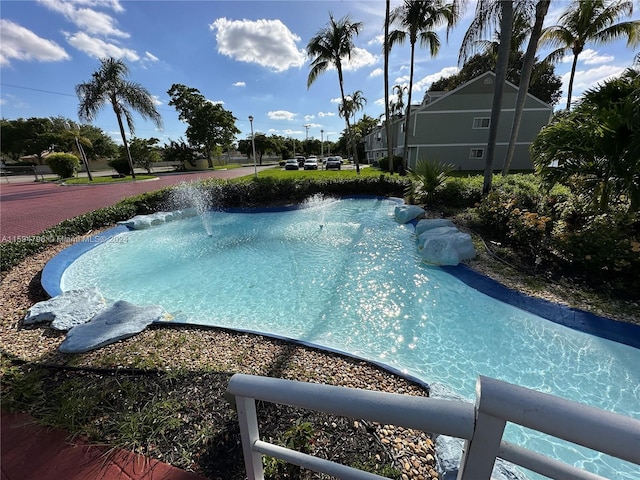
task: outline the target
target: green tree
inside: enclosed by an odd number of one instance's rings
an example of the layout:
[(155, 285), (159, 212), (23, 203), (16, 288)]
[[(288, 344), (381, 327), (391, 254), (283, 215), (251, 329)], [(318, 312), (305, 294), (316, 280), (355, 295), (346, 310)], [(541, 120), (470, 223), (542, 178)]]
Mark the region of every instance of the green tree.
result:
[(555, 49), (546, 58), (555, 63), (560, 60), (570, 52), (573, 54), (573, 59), (568, 88), (567, 110), (570, 110), (571, 106), (573, 87), (578, 58), (588, 42), (598, 45), (609, 43), (618, 39), (626, 37), (628, 46), (635, 46), (640, 40), (640, 20), (618, 22), (621, 17), (633, 15), (633, 2), (629, 0), (616, 0), (610, 3), (603, 0), (573, 0), (568, 8), (560, 17), (557, 24), (544, 29), (541, 39), (541, 45), (548, 45)]
[[(348, 141), (347, 145), (351, 145), (352, 149), (357, 150), (358, 136), (355, 130), (356, 117), (356, 112), (363, 109), (367, 101), (363, 95), (361, 90), (358, 90), (349, 95), (345, 98), (345, 102), (339, 105), (338, 109), (339, 117), (344, 118), (347, 116), (352, 117), (352, 127), (350, 133), (347, 131)], [(357, 152), (354, 152), (354, 158), (358, 157)]]
[[(362, 28), (362, 22), (352, 22), (348, 15), (337, 21), (330, 12), (328, 24), (317, 33), (309, 42), (307, 46), (307, 53), (313, 59), (310, 65), (310, 71), (308, 75), (307, 85), (308, 89), (320, 74), (324, 73), (329, 67), (334, 66), (337, 70), (341, 95), (342, 105), (346, 105), (346, 97), (344, 91), (344, 81), (342, 63), (345, 58), (350, 59), (354, 44), (353, 39)], [(345, 120), (349, 138), (351, 138), (351, 127), (349, 116), (345, 116)], [(357, 156), (355, 156), (356, 169), (358, 174), (360, 173), (359, 162)]]
[(129, 70), (126, 64), (120, 59), (108, 58), (102, 60), (99, 69), (92, 74), (92, 81), (76, 85), (75, 90), (80, 102), (78, 112), (80, 120), (92, 121), (106, 104), (111, 104), (117, 119), (120, 132), (127, 155), (133, 178), (135, 179), (135, 174), (122, 119), (124, 116), (132, 136), (135, 132), (133, 113), (137, 113), (145, 119), (151, 120), (158, 128), (162, 128), (162, 119), (155, 107), (152, 96), (142, 85), (127, 80)]
[(567, 185), (577, 194), (589, 201), (596, 211), (605, 212), (615, 203), (627, 203), (629, 211), (636, 212), (640, 207), (640, 76), (630, 69), (623, 76), (608, 81), (586, 92), (573, 111), (563, 111), (546, 127), (540, 133), (532, 145), (532, 157), (537, 170), (549, 188), (557, 182)]
[(226, 110), (220, 105), (207, 100), (197, 89), (180, 84), (173, 84), (168, 92), (171, 98), (169, 105), (175, 107), (179, 114), (179, 119), (189, 124), (186, 131), (187, 139), (192, 145), (202, 149), (211, 167), (213, 166), (212, 159), (212, 153), (218, 148), (228, 147), (233, 143), (236, 134), (240, 133), (235, 124), (236, 119), (231, 112)]
[(161, 156), (159, 150), (159, 139), (155, 138), (146, 139), (134, 138), (130, 140), (129, 148), (135, 165), (146, 169), (150, 174), (153, 163), (161, 160)]
[(408, 39), (410, 46), (410, 69), (407, 105), (405, 116), (403, 155), (403, 162), (405, 171), (408, 164), (408, 149), (409, 129), (415, 58), (415, 49), (416, 43), (420, 42), (420, 46), (428, 47), (431, 57), (436, 57), (440, 47), (440, 38), (434, 30), (441, 26), (446, 25), (447, 39), (450, 30), (458, 20), (458, 12), (455, 4), (445, 4), (439, 0), (404, 0), (403, 4), (391, 12), (391, 23), (400, 27), (389, 34), (389, 45), (402, 44)]

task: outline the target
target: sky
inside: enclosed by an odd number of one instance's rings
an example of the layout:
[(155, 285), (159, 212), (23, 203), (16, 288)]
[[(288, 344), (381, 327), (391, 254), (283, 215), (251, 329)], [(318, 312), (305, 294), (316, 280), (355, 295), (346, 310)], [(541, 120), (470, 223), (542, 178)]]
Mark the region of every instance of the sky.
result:
[[(292, 0), (232, 1), (26, 0), (1, 0), (0, 5), (0, 117), (7, 119), (62, 116), (77, 121), (78, 100), (74, 86), (91, 80), (92, 73), (98, 69), (102, 57), (122, 58), (130, 69), (129, 80), (141, 84), (150, 92), (163, 119), (163, 130), (158, 130), (152, 122), (135, 117), (135, 136), (142, 138), (158, 137), (161, 144), (185, 138), (186, 125), (180, 121), (167, 93), (173, 83), (197, 89), (210, 101), (220, 103), (237, 118), (238, 139), (249, 138), (251, 131), (250, 115), (255, 133), (275, 134), (299, 139), (312, 138), (336, 141), (344, 128), (344, 122), (338, 115), (339, 87), (336, 69), (327, 70), (307, 89), (307, 81), (311, 59), (306, 55), (306, 45), (328, 22), (330, 12), (337, 19), (349, 14), (353, 21), (362, 22), (362, 28), (355, 40), (355, 51), (345, 67), (344, 83), (346, 94), (360, 90), (367, 102), (362, 113), (377, 118), (384, 113), (383, 43), (385, 0)], [(462, 17), (447, 39), (445, 29), (437, 30), (443, 44), (437, 57), (431, 58), (426, 49), (417, 49), (414, 76), (413, 103), (419, 102), (433, 80), (458, 72), (458, 52), (462, 38), (474, 13), (475, 2), (470, 0)], [(579, 60), (574, 87), (575, 96), (630, 67), (639, 48), (629, 49), (623, 39), (607, 45), (587, 45)], [(408, 45), (393, 47), (390, 58), (390, 85), (408, 85), (410, 54)], [(115, 115), (108, 105), (92, 123), (121, 143)], [(571, 58), (565, 58), (556, 68), (556, 74), (563, 78), (563, 97), (556, 108), (565, 105)], [(568, 0), (554, 0), (544, 25), (552, 25), (569, 4)], [(636, 3), (632, 19), (640, 19), (640, 4)], [(400, 0), (393, 0), (392, 8), (400, 4)]]

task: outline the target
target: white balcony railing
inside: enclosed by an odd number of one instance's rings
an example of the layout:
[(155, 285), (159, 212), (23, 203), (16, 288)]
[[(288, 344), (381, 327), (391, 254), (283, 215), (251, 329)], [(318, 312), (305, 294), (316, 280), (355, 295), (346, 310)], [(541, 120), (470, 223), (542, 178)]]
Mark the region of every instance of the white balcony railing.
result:
[(640, 421), (564, 399), (482, 376), (477, 379), (475, 404), (456, 401), (387, 393), (241, 374), (231, 377), (227, 391), (234, 396), (239, 418), (247, 477), (250, 480), (263, 480), (262, 454), (271, 456), (316, 472), (321, 472), (347, 480), (379, 479), (383, 477), (272, 444), (260, 440), (255, 400), (288, 405), (356, 419), (372, 421), (465, 439), (465, 446), (459, 469), (458, 480), (489, 480), (497, 457), (553, 479), (572, 480), (594, 480), (602, 477), (502, 440), (503, 431), (507, 421), (640, 465)]

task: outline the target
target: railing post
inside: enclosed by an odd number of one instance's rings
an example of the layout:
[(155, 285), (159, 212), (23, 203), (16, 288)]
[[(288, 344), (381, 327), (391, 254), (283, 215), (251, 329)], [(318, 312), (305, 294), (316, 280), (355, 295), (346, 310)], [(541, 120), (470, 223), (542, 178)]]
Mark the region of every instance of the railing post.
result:
[(264, 475), (262, 461), (262, 454), (253, 451), (253, 446), (259, 439), (259, 432), (256, 413), (255, 400), (252, 398), (240, 396), (236, 396), (235, 399), (241, 434), (242, 446), (247, 478), (249, 480), (264, 480)]
[(483, 412), (481, 389), (481, 378), (478, 378), (476, 385), (475, 427), (471, 439), (465, 442), (465, 447), (459, 468), (457, 480), (490, 480), (495, 461), (498, 454), (506, 422), (505, 420)]

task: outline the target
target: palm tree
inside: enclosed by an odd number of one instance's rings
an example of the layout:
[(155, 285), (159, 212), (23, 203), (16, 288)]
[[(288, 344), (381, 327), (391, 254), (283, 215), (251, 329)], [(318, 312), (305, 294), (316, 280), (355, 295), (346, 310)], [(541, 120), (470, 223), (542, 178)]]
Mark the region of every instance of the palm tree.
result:
[(487, 194), (491, 190), (492, 184), (493, 167), (498, 127), (502, 106), (502, 102), (508, 66), (514, 13), (514, 0), (478, 0), (476, 7), (476, 15), (472, 21), (464, 37), (460, 52), (459, 59), (464, 60), (469, 54), (470, 46), (476, 44), (477, 40), (487, 36), (487, 31), (495, 30), (499, 23), (500, 41), (496, 65), (496, 76), (490, 121), (484, 172), (483, 194)]
[(116, 115), (121, 135), (127, 156), (132, 176), (135, 180), (133, 164), (124, 129), (122, 118), (124, 116), (131, 134), (134, 134), (133, 112), (140, 114), (143, 118), (152, 120), (158, 128), (162, 128), (162, 119), (155, 107), (151, 94), (141, 85), (127, 80), (129, 69), (121, 59), (108, 58), (101, 60), (100, 68), (92, 74), (92, 81), (76, 85), (76, 93), (80, 101), (78, 113), (80, 120), (92, 121), (106, 104), (110, 103)]
[(450, 30), (458, 20), (458, 11), (455, 4), (443, 4), (441, 0), (404, 0), (403, 5), (395, 8), (391, 14), (391, 23), (396, 24), (399, 28), (389, 33), (389, 45), (402, 44), (408, 39), (411, 47), (410, 70), (407, 105), (404, 130), (403, 165), (405, 172), (407, 167), (408, 157), (409, 118), (410, 119), (414, 69), (415, 45), (419, 41), (421, 46), (427, 46), (430, 50), (431, 57), (436, 57), (440, 47), (440, 39), (434, 29), (446, 23), (447, 39)]
[(535, 21), (532, 29), (524, 59), (516, 101), (514, 114), (508, 147), (503, 166), (502, 174), (505, 175), (509, 173), (510, 165), (515, 152), (515, 146), (518, 136), (527, 95), (534, 66), (537, 48), (542, 32), (543, 23), (550, 5), (550, 0), (541, 0), (537, 2), (535, 10)]
[[(340, 117), (344, 118), (348, 117), (353, 117), (353, 128), (356, 124), (356, 112), (362, 110), (367, 102), (361, 90), (356, 90), (353, 94), (349, 95), (345, 98), (345, 103), (341, 104), (338, 109)], [(356, 147), (356, 143), (355, 139), (356, 133), (352, 127), (351, 135), (355, 138), (350, 138), (348, 143), (351, 143), (354, 153), (354, 158), (358, 155), (355, 151)]]
[(404, 93), (408, 91), (408, 86), (394, 85), (393, 90), (397, 96), (397, 101), (392, 104), (392, 112), (398, 114), (402, 114), (404, 110)]
[(390, 106), (389, 103), (389, 53), (390, 49), (389, 42), (390, 14), (390, 0), (386, 0), (385, 5), (385, 28), (383, 49), (384, 51), (384, 57), (385, 109), (385, 124), (387, 153), (387, 157), (389, 160), (389, 171), (392, 176), (393, 174), (393, 164), (392, 160), (393, 150), (391, 140)]
[[(307, 81), (308, 89), (314, 81), (331, 66), (335, 66), (337, 70), (342, 101), (342, 106), (347, 104), (345, 95), (342, 63), (345, 58), (350, 59), (354, 46), (353, 37), (358, 34), (362, 27), (362, 22), (352, 22), (348, 15), (337, 21), (330, 12), (329, 17), (329, 23), (316, 34), (309, 42), (307, 46), (307, 52), (313, 59)], [(349, 115), (345, 115), (345, 119), (348, 137), (352, 139)], [(360, 173), (359, 163), (356, 149), (353, 148), (357, 173)]]
[(587, 43), (602, 44), (609, 43), (620, 38), (626, 37), (628, 47), (637, 44), (640, 39), (640, 24), (638, 20), (616, 23), (621, 17), (633, 15), (633, 2), (629, 0), (615, 0), (609, 3), (604, 0), (574, 0), (569, 7), (560, 17), (557, 24), (544, 29), (541, 39), (541, 44), (556, 47), (546, 58), (555, 63), (561, 59), (571, 51), (573, 55), (573, 60), (568, 88), (567, 110), (571, 109), (572, 92), (578, 58)]

